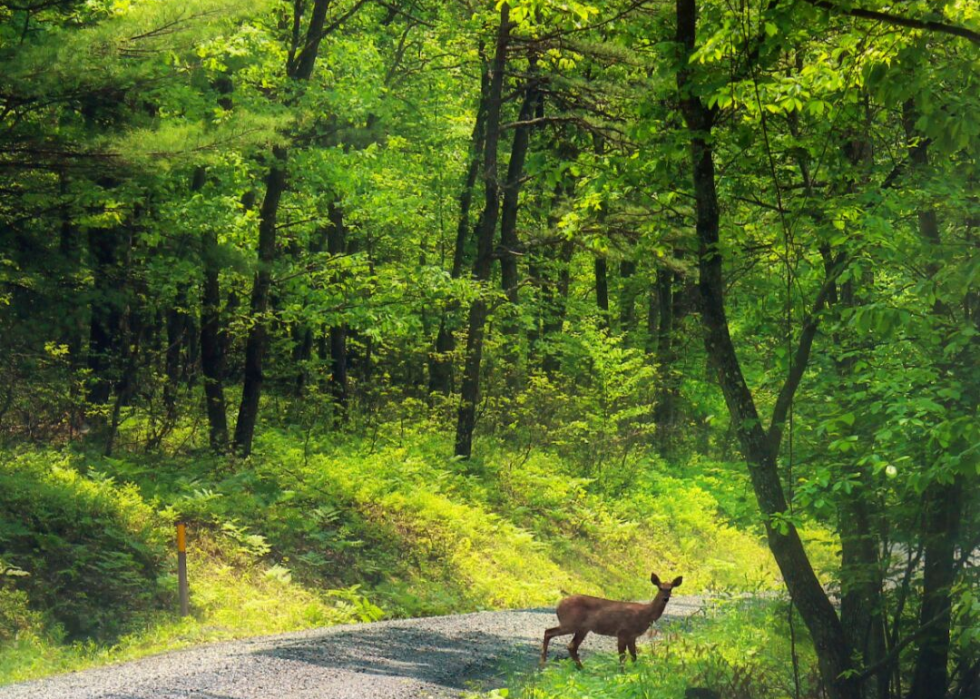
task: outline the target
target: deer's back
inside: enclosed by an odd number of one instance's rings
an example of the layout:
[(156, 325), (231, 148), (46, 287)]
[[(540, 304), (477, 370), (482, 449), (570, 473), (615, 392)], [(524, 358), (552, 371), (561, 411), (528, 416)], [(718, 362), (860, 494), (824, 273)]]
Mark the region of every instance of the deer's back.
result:
[(645, 632), (653, 621), (648, 617), (646, 605), (605, 599), (586, 595), (575, 595), (564, 599), (559, 603), (556, 612), (561, 625), (579, 631), (587, 631), (601, 635), (616, 636), (623, 634), (628, 635), (639, 635)]

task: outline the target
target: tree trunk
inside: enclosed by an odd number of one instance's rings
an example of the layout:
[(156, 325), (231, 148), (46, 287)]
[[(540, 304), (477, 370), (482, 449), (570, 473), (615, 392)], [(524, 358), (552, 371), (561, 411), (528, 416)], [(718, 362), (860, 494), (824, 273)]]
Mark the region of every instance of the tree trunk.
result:
[(168, 309), (166, 319), (166, 327), (167, 345), (165, 353), (165, 373), (166, 381), (163, 394), (168, 423), (173, 424), (177, 416), (177, 389), (182, 377), (182, 368), (181, 361), (184, 348), (188, 340), (188, 326), (189, 317), (186, 310), (187, 302), (187, 285), (182, 283), (178, 286), (177, 294), (172, 307)]
[[(501, 326), (503, 334), (510, 338), (503, 345), (504, 362), (509, 370), (507, 375), (508, 385), (511, 390), (520, 390), (521, 325), (519, 315), (519, 286), (518, 257), (520, 253), (520, 242), (517, 235), (517, 218), (519, 210), (519, 199), (532, 126), (523, 124), (515, 128), (501, 208), (500, 259), (502, 288), (508, 300), (508, 307)], [(538, 101), (534, 73), (533, 61), (524, 98), (517, 120), (524, 122), (532, 119)]]
[(265, 196), (260, 210), (258, 252), (258, 266), (253, 283), (250, 312), (253, 322), (246, 340), (243, 388), (234, 437), (235, 448), (243, 456), (248, 456), (251, 452), (263, 380), (263, 360), (267, 338), (267, 323), (264, 317), (268, 308), (272, 276), (272, 266), (275, 260), (277, 215), (281, 197), (285, 187), (287, 151), (280, 145), (273, 148), (274, 162), (267, 175)]
[[(489, 94), (489, 72), (485, 60), (481, 78), (481, 92), (470, 147), (470, 162), (459, 198), (460, 211), (456, 233), (451, 272), (451, 279), (460, 279), (464, 267), (466, 243), (470, 230), (470, 211), (476, 182), (479, 175), (485, 139), (487, 98)], [(441, 314), (434, 352), (429, 361), (429, 391), (449, 396), (452, 389), (452, 354), (456, 348), (453, 317), (460, 307), (457, 301), (450, 301)], [(484, 55), (482, 42), (479, 55)], [(481, 227), (483, 223), (477, 223), (477, 230)]]
[(594, 273), (597, 308), (599, 312), (600, 327), (607, 330), (609, 329), (609, 303), (607, 273), (607, 261), (604, 256), (596, 255), (594, 263)]
[[(519, 302), (518, 287), (519, 281), (517, 260), (520, 246), (516, 231), (519, 198), (524, 170), (524, 165), (529, 145), (531, 125), (523, 124), (515, 128), (501, 210), (501, 251), (500, 256), (502, 287), (510, 303), (515, 305)], [(529, 121), (533, 116), (537, 101), (537, 90), (534, 80), (532, 67), (529, 83), (525, 89), (525, 95), (518, 117), (519, 122)]]
[(657, 361), (659, 376), (656, 407), (654, 413), (657, 437), (662, 453), (667, 452), (675, 421), (675, 409), (677, 394), (674, 372), (674, 350), (673, 346), (674, 334), (674, 271), (660, 267), (656, 273), (656, 288), (658, 325), (657, 330)]
[[(209, 226), (203, 233), (201, 244), (204, 273), (200, 319), (200, 351), (201, 369), (204, 376), (204, 388), (209, 426), (209, 447), (216, 453), (222, 453), (226, 450), (228, 442), (227, 410), (223, 387), (225, 368), (225, 340), (221, 322), (220, 304), (221, 300), (217, 232)], [(254, 197), (246, 195), (242, 200), (243, 207), (246, 211), (252, 209)]]
[(542, 328), (542, 334), (547, 344), (547, 348), (542, 364), (543, 369), (550, 377), (555, 377), (560, 369), (560, 353), (550, 341), (561, 333), (563, 327), (567, 309), (567, 302), (570, 284), (570, 266), (573, 250), (573, 245), (571, 241), (564, 241), (560, 246), (557, 261), (558, 266), (557, 279), (554, 292), (546, 295), (546, 316)]
[[(314, 339), (313, 330), (309, 323), (301, 323), (294, 329), (293, 334), (294, 345), (293, 356), (294, 361), (298, 367), (295, 386), (295, 393), (298, 398), (302, 396), (309, 378), (308, 363), (311, 359)], [(319, 228), (309, 248), (310, 252), (314, 254), (322, 253), (327, 247), (330, 228), (333, 224)]]
[(633, 286), (633, 279), (636, 269), (636, 262), (629, 260), (621, 260), (619, 268), (620, 286), (619, 291), (619, 332), (624, 335), (629, 335), (636, 327), (635, 309), (636, 294)]
[[(952, 586), (955, 580), (955, 556), (963, 509), (963, 488), (960, 477), (949, 483), (934, 481), (928, 485), (923, 495), (923, 542), (924, 546), (923, 597), (919, 618), (920, 626), (929, 625), (919, 640), (908, 699), (928, 699), (945, 696), (949, 686), (950, 630), (951, 626)], [(928, 144), (915, 142), (919, 136), (914, 126), (918, 115), (913, 101), (909, 100), (903, 106), (903, 123), (913, 165), (918, 169), (928, 168)], [(922, 241), (931, 247), (930, 254), (941, 244), (937, 213), (932, 207), (923, 207), (918, 214), (918, 229)], [(926, 272), (931, 279), (940, 272), (940, 264), (929, 254), (925, 266)], [(931, 311), (941, 317), (946, 309), (938, 298)]]
[[(348, 334), (347, 324), (343, 322), (329, 329), (331, 373), (331, 390), (340, 418), (344, 419), (348, 407), (349, 395), (347, 338)], [(328, 213), (331, 224), (328, 230), (327, 241), (328, 251), (333, 257), (347, 253), (347, 242), (346, 229), (342, 209), (336, 204), (330, 203)], [(335, 282), (340, 281), (339, 277), (335, 277)]]
[[(842, 492), (839, 507), (839, 531), (841, 543), (841, 591), (840, 618), (848, 645), (859, 653), (865, 666), (877, 665), (886, 654), (885, 628), (883, 614), (883, 572), (880, 568), (878, 530), (874, 522), (873, 508), (870, 499), (873, 485), (871, 475), (865, 466), (848, 462), (847, 469), (857, 475), (858, 486), (849, 492)], [(855, 134), (844, 146), (845, 155), (854, 168), (864, 168), (864, 173), (869, 173), (873, 163), (870, 123), (863, 132)], [(854, 380), (855, 347), (845, 346), (846, 339), (838, 332), (834, 332), (833, 341), (841, 355), (835, 361), (842, 392), (841, 406), (848, 409), (845, 387)], [(856, 306), (855, 280), (849, 279), (838, 287), (832, 283), (829, 295), (830, 305), (842, 309), (852, 309)], [(889, 674), (886, 667), (881, 672), (869, 678), (862, 687), (864, 695), (870, 698), (887, 699), (890, 693)], [(831, 275), (834, 262), (829, 246), (821, 249), (827, 277)], [(809, 196), (811, 184), (808, 165), (801, 154), (799, 163), (802, 176)], [(861, 180), (867, 183), (867, 176), (862, 173)]]
[[(503, 3), (500, 9), (500, 19), (490, 80), (487, 111), (487, 125), (484, 160), (485, 203), (478, 238), (477, 254), (474, 266), (474, 277), (479, 284), (489, 280), (492, 267), (493, 240), (499, 213), (498, 193), (497, 150), (500, 133), (500, 116), (506, 56), (510, 35), (509, 4)], [(468, 316), (468, 332), (464, 371), (456, 428), (455, 454), (463, 459), (471, 456), (473, 433), (475, 428), (476, 406), (480, 397), (480, 377), (485, 327), (488, 311), (486, 301), (481, 293), (472, 303)]]
[(659, 336), (659, 306), (660, 302), (659, 293), (659, 271), (658, 269), (653, 283), (649, 285), (647, 292), (647, 310), (646, 339), (645, 350), (648, 356), (655, 355), (658, 346)]
[(94, 405), (105, 405), (112, 394), (113, 376), (119, 369), (118, 364), (121, 348), (121, 332), (125, 289), (122, 271), (118, 260), (124, 232), (116, 229), (91, 229), (88, 234), (88, 243), (92, 262), (94, 282), (90, 312), (90, 327), (88, 357), (88, 368), (91, 373), (87, 401)]
[(698, 238), (699, 290), (706, 351), (716, 372), (749, 469), (752, 485), (761, 511), (764, 515), (768, 542), (794, 604), (806, 623), (812, 637), (822, 676), (830, 699), (860, 699), (860, 686), (852, 675), (853, 667), (843, 630), (835, 610), (815, 574), (793, 523), (786, 518), (788, 509), (778, 472), (776, 458), (784, 413), (806, 366), (816, 326), (812, 319), (802, 335), (794, 363), (794, 370), (780, 394), (769, 434), (763, 429), (754, 400), (745, 382), (730, 334), (724, 303), (724, 285), (721, 252), (719, 248), (719, 215), (711, 140), (714, 114), (700, 99), (688, 59), (695, 50), (697, 15), (696, 0), (676, 0), (677, 29), (676, 38), (682, 49), (677, 77), (681, 108), (691, 141), (690, 150)]
[[(276, 246), (276, 231), (279, 205), (285, 186), (288, 151), (286, 147), (277, 144), (272, 150), (270, 167), (266, 179), (266, 190), (259, 219), (258, 266), (253, 285), (251, 304), (252, 325), (246, 343), (243, 390), (234, 437), (235, 449), (247, 457), (251, 452), (263, 380), (263, 362), (268, 331), (265, 315), (268, 309), (271, 286), (271, 267), (275, 260)], [(321, 42), (325, 36), (326, 15), (332, 0), (314, 0), (307, 29), (300, 45), (293, 46), (289, 53), (286, 64), (286, 75), (300, 83), (305, 83), (312, 76)], [(294, 22), (298, 24), (302, 18), (302, 2), (294, 5)]]
[(955, 578), (955, 551), (962, 513), (962, 485), (958, 479), (952, 483), (932, 482), (923, 495), (924, 511), (923, 525), (924, 553), (923, 580), (923, 599), (919, 616), (920, 626), (928, 626), (919, 641), (908, 699), (932, 699), (946, 696), (949, 683), (948, 667), (950, 654), (950, 640), (952, 588)]

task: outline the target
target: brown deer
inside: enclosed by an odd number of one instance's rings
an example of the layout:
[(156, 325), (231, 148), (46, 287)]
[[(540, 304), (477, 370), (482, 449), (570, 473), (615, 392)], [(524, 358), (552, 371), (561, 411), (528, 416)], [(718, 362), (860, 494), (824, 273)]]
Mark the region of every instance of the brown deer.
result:
[(637, 659), (636, 639), (648, 630), (652, 624), (662, 616), (673, 589), (681, 585), (683, 578), (679, 576), (668, 584), (662, 583), (657, 574), (653, 573), (650, 580), (658, 589), (656, 596), (649, 604), (624, 602), (583, 595), (570, 596), (561, 601), (556, 610), (560, 625), (546, 630), (544, 636), (541, 661), (542, 665), (546, 663), (549, 642), (554, 637), (571, 634), (575, 634), (567, 647), (570, 655), (580, 670), (582, 666), (578, 653), (578, 648), (589, 632), (618, 638), (618, 650), (621, 663), (625, 661), (625, 653), (628, 648), (633, 662)]

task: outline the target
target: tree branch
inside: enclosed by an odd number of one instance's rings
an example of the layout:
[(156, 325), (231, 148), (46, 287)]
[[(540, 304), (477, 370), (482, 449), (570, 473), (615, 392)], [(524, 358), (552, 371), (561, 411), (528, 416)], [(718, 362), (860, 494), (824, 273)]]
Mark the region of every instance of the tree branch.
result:
[(962, 26), (949, 24), (932, 20), (922, 20), (884, 12), (855, 7), (851, 8), (843, 7), (827, 0), (805, 0), (810, 4), (830, 11), (845, 14), (857, 18), (874, 20), (890, 24), (962, 37), (980, 46), (980, 33)]
[(941, 612), (941, 613), (922, 625), (914, 632), (909, 635), (891, 649), (888, 655), (878, 662), (863, 669), (856, 678), (858, 682), (862, 682), (877, 674), (881, 671), (897, 661), (902, 651), (910, 644), (945, 618), (949, 611), (948, 607)]
[(796, 351), (793, 357), (790, 372), (778, 396), (773, 412), (768, 433), (768, 437), (774, 456), (778, 451), (784, 425), (796, 391), (801, 381), (806, 369), (819, 322), (818, 315), (826, 303), (829, 295), (844, 267), (842, 255), (838, 255), (833, 268), (818, 293), (811, 311), (806, 318)]

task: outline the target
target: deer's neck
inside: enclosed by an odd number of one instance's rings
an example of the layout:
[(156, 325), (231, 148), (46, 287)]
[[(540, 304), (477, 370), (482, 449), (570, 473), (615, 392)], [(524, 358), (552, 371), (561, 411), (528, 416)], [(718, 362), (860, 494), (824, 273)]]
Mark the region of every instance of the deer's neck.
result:
[(651, 623), (659, 619), (664, 611), (668, 600), (662, 593), (658, 593), (654, 599), (650, 602), (648, 606)]

